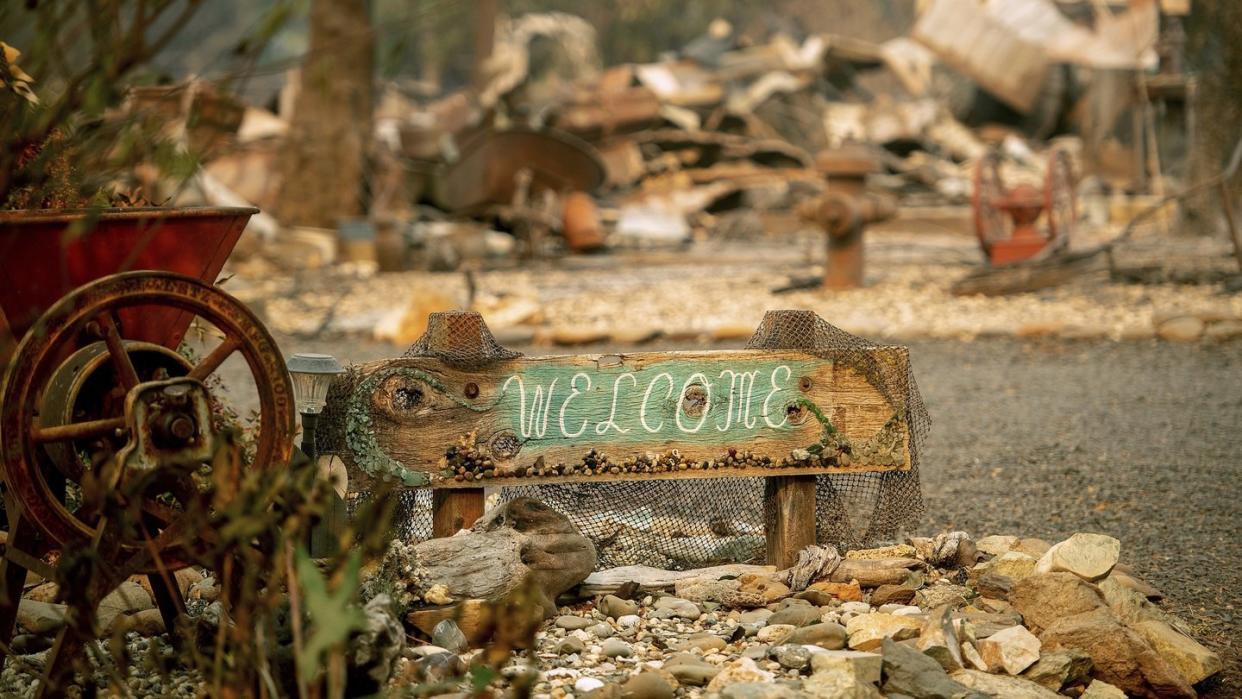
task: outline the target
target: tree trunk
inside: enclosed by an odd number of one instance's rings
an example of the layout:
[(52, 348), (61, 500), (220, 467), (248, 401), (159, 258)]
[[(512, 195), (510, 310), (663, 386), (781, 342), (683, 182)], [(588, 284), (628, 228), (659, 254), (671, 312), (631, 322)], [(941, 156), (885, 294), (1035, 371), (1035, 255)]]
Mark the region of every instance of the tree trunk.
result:
[(474, 50), (472, 78), (475, 89), (480, 92), (485, 89), (490, 77), (487, 64), (492, 54), (494, 46), (495, 24), (497, 19), (499, 0), (475, 0), (474, 9)]
[[(1234, 0), (1195, 0), (1185, 25), (1188, 69), (1194, 73), (1198, 81), (1198, 93), (1195, 106), (1196, 131), (1192, 154), (1192, 174), (1189, 182), (1198, 182), (1220, 173), (1242, 134), (1242, 92), (1237, 89), (1242, 80), (1242, 42), (1237, 41), (1232, 28), (1242, 26), (1242, 4)], [(1203, 195), (1190, 198), (1185, 205), (1189, 225), (1200, 233), (1215, 233), (1223, 217), (1217, 188)], [(1232, 201), (1238, 202), (1242, 196), (1242, 174), (1238, 174), (1227, 184)]]
[(311, 7), (309, 51), (301, 72), (302, 82), (280, 163), (281, 183), (275, 214), (283, 224), (335, 228), (340, 218), (356, 216), (363, 212), (362, 199), (372, 125), (374, 52), (368, 0), (313, 0)]

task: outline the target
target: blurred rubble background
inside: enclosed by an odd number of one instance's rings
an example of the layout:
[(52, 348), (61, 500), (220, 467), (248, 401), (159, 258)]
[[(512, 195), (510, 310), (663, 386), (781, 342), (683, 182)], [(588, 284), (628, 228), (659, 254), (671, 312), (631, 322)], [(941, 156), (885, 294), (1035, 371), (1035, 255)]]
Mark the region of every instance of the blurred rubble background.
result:
[[(853, 333), (894, 338), (1052, 335), (1073, 338), (1219, 340), (1242, 336), (1241, 251), (1229, 206), (1242, 188), (1228, 167), (1238, 139), (1242, 53), (1219, 27), (1242, 26), (1242, 7), (1227, 0), (823, 0), (583, 3), (558, 0), (227, 2), (203, 4), (188, 31), (152, 62), (164, 81), (131, 89), (122, 111), (155, 121), (201, 163), (187, 179), (137, 167), (129, 176), (148, 201), (214, 205), (252, 203), (260, 208), (230, 265), (229, 289), (261, 310), (272, 329), (296, 336), (359, 335), (404, 345), (419, 335), (429, 311), (473, 306), (505, 342), (517, 345), (733, 340), (748, 336), (768, 307), (808, 307)], [(1004, 265), (979, 239), (1012, 237), (1021, 206), (1042, 210), (1030, 264)]]
[[(589, 3), (552, 0), (187, 0), (139, 5), (172, 10), (149, 30), (150, 50), (132, 50), (101, 21), (40, 34), (30, 16), (53, 29), (96, 6), (74, 0), (0, 3), (0, 90), (42, 100), (51, 116), (77, 115), (73, 141), (98, 145), (50, 163), (111, 181), (112, 203), (260, 206), (219, 283), (258, 312), (286, 351), (328, 352), (349, 363), (396, 356), (422, 333), (429, 312), (473, 307), (505, 346), (529, 352), (741, 346), (771, 308), (804, 308), (857, 335), (907, 343), (936, 424), (924, 455), (927, 516), (933, 530), (1032, 532), (1056, 541), (1076, 531), (1110, 531), (1133, 547), (1135, 561), (1227, 662), (1226, 679), (1207, 696), (1239, 695), (1239, 568), (1231, 557), (1241, 506), (1227, 484), (1237, 482), (1242, 338), (1242, 243), (1233, 225), (1242, 189), (1242, 41), (1242, 3), (1235, 0), (637, 0)], [(0, 151), (0, 204), (8, 208), (69, 207), (72, 199), (30, 200), (12, 181), (27, 144), (10, 139)], [(61, 137), (40, 123), (38, 148)]]

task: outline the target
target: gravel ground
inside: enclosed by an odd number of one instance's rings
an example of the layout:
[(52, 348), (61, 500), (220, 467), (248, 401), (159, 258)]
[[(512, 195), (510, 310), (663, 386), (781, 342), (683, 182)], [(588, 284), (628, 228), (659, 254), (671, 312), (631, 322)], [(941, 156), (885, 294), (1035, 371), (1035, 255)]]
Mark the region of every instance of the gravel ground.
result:
[[(703, 336), (746, 338), (768, 309), (808, 308), (838, 327), (865, 337), (886, 336), (909, 340), (1054, 335), (1076, 339), (1140, 340), (1154, 337), (1156, 320), (1192, 314), (1207, 320), (1242, 320), (1242, 295), (1225, 292), (1220, 283), (1186, 284), (1108, 283), (1104, 268), (1081, 275), (1072, 283), (1035, 293), (993, 298), (953, 296), (951, 285), (978, 267), (979, 252), (973, 238), (946, 234), (893, 233), (866, 236), (866, 288), (828, 293), (816, 288), (777, 294), (772, 289), (822, 271), (823, 235), (704, 243), (680, 252), (636, 251), (545, 260), (520, 268), (485, 268), (475, 274), (475, 306), (502, 337), (525, 334), (544, 344), (574, 344), (587, 335), (607, 336), (644, 330), (663, 332), (665, 339)], [(427, 312), (462, 307), (468, 296), (465, 274), (457, 272), (411, 272), (375, 275), (353, 266), (286, 274), (241, 265), (225, 288), (262, 311), (269, 329), (303, 337), (340, 333), (411, 343), (422, 331)], [(1145, 239), (1118, 252), (1119, 266), (1140, 268), (1156, 254), (1165, 273), (1211, 275), (1238, 270), (1227, 241), (1216, 239)]]
[[(927, 509), (922, 534), (962, 528), (976, 536), (1011, 533), (1056, 541), (1076, 531), (1100, 531), (1123, 541), (1123, 559), (1167, 595), (1166, 606), (1191, 622), (1201, 639), (1222, 654), (1227, 663), (1222, 678), (1210, 682), (1208, 697), (1242, 696), (1242, 654), (1237, 636), (1242, 630), (1242, 570), (1234, 556), (1242, 509), (1235, 490), (1242, 481), (1242, 342), (1219, 345), (1173, 345), (1165, 343), (1043, 342), (990, 339), (971, 342), (925, 341), (910, 343), (915, 370), (934, 423), (925, 451), (924, 484)], [(354, 339), (333, 341), (278, 338), (287, 351), (328, 351), (345, 360), (362, 361), (400, 354), (389, 346)], [(602, 351), (602, 347), (583, 347), (581, 352)], [(537, 355), (545, 350), (520, 348)]]

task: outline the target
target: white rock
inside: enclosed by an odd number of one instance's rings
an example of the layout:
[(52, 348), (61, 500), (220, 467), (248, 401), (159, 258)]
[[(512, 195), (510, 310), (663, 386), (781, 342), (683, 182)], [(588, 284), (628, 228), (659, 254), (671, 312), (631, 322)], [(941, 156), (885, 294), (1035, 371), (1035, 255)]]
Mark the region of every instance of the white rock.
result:
[(953, 679), (971, 688), (990, 696), (1008, 699), (1058, 699), (1058, 694), (1036, 683), (1023, 678), (1013, 677), (966, 669), (950, 674)]
[(787, 624), (775, 624), (766, 626), (758, 631), (755, 637), (757, 641), (773, 645), (777, 645), (795, 631), (795, 626)]
[(920, 651), (936, 660), (948, 673), (963, 669), (964, 663), (960, 649), (960, 642), (949, 606), (942, 606), (930, 612), (925, 621), (916, 645)]
[[(752, 660), (748, 658), (741, 658), (726, 666), (711, 681), (706, 688), (708, 692), (718, 692), (730, 685), (741, 683), (770, 683), (775, 679), (775, 675), (761, 668)], [(766, 663), (769, 667), (775, 665), (779, 670), (779, 663)]]
[(1130, 625), (1155, 650), (1173, 666), (1188, 684), (1195, 684), (1219, 672), (1224, 668), (1219, 655), (1175, 629), (1167, 623), (1158, 619), (1146, 619)]
[(884, 638), (889, 637), (896, 641), (917, 637), (922, 627), (922, 620), (914, 617), (877, 613), (857, 616), (849, 620), (846, 626), (849, 648), (856, 650), (869, 651), (880, 647)]
[(974, 669), (982, 671), (987, 671), (987, 663), (983, 660), (978, 651), (973, 644), (964, 640), (961, 644), (961, 648), (963, 659)]
[(623, 628), (630, 628), (637, 627), (642, 619), (637, 615), (624, 615), (616, 620), (618, 625)]
[(872, 609), (870, 605), (864, 602), (852, 601), (841, 604), (840, 611), (844, 613), (863, 614), (871, 613)]
[(998, 556), (1012, 549), (1018, 542), (1018, 537), (1005, 535), (993, 535), (984, 537), (975, 542), (977, 550), (994, 556)]
[(1183, 316), (1166, 320), (1156, 328), (1156, 333), (1162, 340), (1178, 342), (1192, 342), (1197, 340), (1204, 334), (1205, 324), (1201, 319), (1191, 316)]
[(1035, 572), (1042, 573), (1063, 571), (1073, 573), (1088, 581), (1096, 581), (1108, 575), (1119, 560), (1120, 542), (1116, 538), (1106, 535), (1087, 533), (1076, 533), (1067, 539), (1052, 546), (1036, 563)]
[(1017, 675), (1038, 660), (1041, 646), (1040, 640), (1022, 625), (1016, 625), (997, 632), (986, 638), (979, 641), (979, 653), (988, 667), (988, 672), (998, 672), (1003, 671), (1011, 675)]
[(1082, 695), (1078, 699), (1126, 699), (1126, 695), (1124, 691), (1108, 683), (1098, 680), (1092, 680)]
[(701, 615), (701, 610), (697, 605), (690, 601), (674, 597), (663, 597), (655, 602), (655, 609), (659, 611), (665, 611), (680, 618), (692, 621), (697, 620)]
[(446, 649), (435, 645), (428, 644), (410, 648), (410, 652), (417, 657), (425, 657), (450, 652)]
[[(866, 699), (879, 696), (874, 684), (862, 681), (845, 668), (831, 668), (813, 673), (803, 681), (800, 693), (787, 695), (778, 693), (758, 696), (791, 696), (808, 697), (808, 699)], [(796, 672), (790, 672), (790, 678), (797, 677)]]
[(585, 693), (603, 686), (605, 683), (600, 680), (590, 677), (582, 677), (574, 682), (574, 689), (576, 692)]
[(972, 575), (981, 575), (987, 573), (992, 573), (1005, 576), (1015, 582), (1031, 575), (1034, 571), (1037, 563), (1036, 559), (1026, 554), (1016, 551), (1008, 551), (986, 562), (976, 565), (972, 570)]
[(543, 673), (543, 677), (548, 679), (560, 677), (571, 678), (576, 678), (580, 676), (580, 671), (572, 668), (555, 668), (547, 670)]
[(882, 655), (868, 652), (845, 650), (827, 650), (814, 647), (821, 651), (812, 655), (811, 662), (812, 671), (816, 673), (827, 671), (845, 670), (862, 682), (867, 683), (877, 683), (881, 680), (882, 662)]

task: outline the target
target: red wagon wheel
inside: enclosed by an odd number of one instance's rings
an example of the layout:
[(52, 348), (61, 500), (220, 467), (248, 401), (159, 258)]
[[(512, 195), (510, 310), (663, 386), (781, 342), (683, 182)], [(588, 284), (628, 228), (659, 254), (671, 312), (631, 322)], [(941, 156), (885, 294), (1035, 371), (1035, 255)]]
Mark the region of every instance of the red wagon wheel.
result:
[(1068, 154), (1063, 150), (1055, 150), (1050, 157), (1045, 176), (1044, 200), (1049, 246), (1067, 246), (1077, 219), (1076, 198), (1072, 168)]
[(1012, 226), (1008, 217), (1000, 206), (1007, 192), (1000, 174), (1000, 156), (995, 150), (989, 150), (976, 164), (973, 181), (972, 204), (976, 234), (985, 256), (989, 258), (994, 242), (1010, 238)]
[[(56, 481), (61, 479), (80, 484), (93, 467), (74, 456), (90, 453), (89, 463), (101, 464), (123, 447), (129, 438), (128, 425), (116, 396), (125, 394), (141, 382), (182, 375), (204, 382), (233, 354), (241, 355), (258, 389), (259, 409), (252, 467), (264, 468), (284, 465), (291, 455), (296, 418), (290, 381), (276, 343), (254, 315), (235, 298), (196, 279), (166, 272), (133, 272), (109, 276), (74, 290), (49, 309), (29, 331), (13, 355), (0, 396), (0, 455), (11, 524), (19, 519), (45, 537), (48, 548), (70, 549), (90, 546), (97, 524), (82, 518), (63, 502)], [(125, 339), (124, 318), (158, 306), (187, 312), (219, 330), (224, 339), (195, 363), (162, 348)], [(177, 523), (176, 510), (152, 501), (143, 501), (143, 512), (159, 524), (154, 540), (160, 563), (150, 560), (151, 542), (141, 538), (122, 538), (119, 556), (140, 561), (133, 572), (157, 573), (159, 566), (171, 571), (192, 563), (191, 547), (198, 532), (185, 532)], [(91, 367), (92, 375), (77, 383), (96, 383), (89, 400), (61, 402), (50, 394), (64, 386), (66, 356), (74, 367)]]

